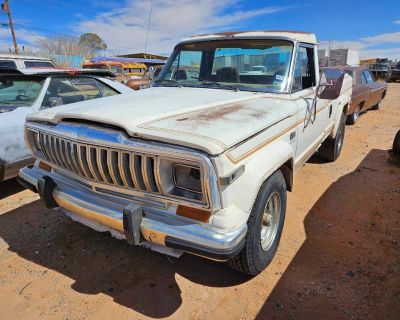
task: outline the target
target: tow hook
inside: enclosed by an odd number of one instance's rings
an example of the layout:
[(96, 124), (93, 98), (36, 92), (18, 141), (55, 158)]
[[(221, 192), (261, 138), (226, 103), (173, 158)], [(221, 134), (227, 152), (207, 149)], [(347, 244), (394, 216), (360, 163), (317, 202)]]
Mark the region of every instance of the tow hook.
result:
[(38, 192), (46, 207), (50, 209), (57, 207), (58, 207), (58, 205), (53, 196), (53, 194), (54, 188), (58, 185), (48, 176), (42, 176), (44, 177), (38, 179), (37, 186)]

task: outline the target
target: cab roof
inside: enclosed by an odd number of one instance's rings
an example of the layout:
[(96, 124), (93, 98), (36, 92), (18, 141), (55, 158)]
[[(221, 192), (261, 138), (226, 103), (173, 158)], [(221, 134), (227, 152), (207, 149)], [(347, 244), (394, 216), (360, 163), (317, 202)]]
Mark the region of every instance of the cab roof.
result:
[(296, 41), (313, 44), (316, 44), (317, 42), (315, 34), (311, 33), (303, 32), (299, 31), (279, 30), (253, 30), (251, 31), (245, 31), (229, 32), (206, 34), (202, 35), (198, 35), (183, 39), (181, 42), (189, 42), (202, 41), (213, 40), (238, 39), (258, 38), (262, 39), (275, 38), (285, 38)]
[(7, 53), (0, 53), (0, 59), (10, 59), (29, 60), (34, 60), (47, 61), (51, 61), (51, 59), (47, 58), (40, 57), (34, 56), (21, 55), (17, 54)]

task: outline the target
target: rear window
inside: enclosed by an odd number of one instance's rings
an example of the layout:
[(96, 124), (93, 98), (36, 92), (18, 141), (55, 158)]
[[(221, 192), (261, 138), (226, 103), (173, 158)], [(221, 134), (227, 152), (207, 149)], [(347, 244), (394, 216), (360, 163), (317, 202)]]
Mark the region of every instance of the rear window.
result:
[(53, 68), (55, 67), (53, 63), (46, 61), (24, 61), (26, 69), (27, 68), (35, 68), (39, 67), (48, 68)]
[(16, 65), (14, 61), (8, 60), (0, 60), (0, 68), (16, 68)]

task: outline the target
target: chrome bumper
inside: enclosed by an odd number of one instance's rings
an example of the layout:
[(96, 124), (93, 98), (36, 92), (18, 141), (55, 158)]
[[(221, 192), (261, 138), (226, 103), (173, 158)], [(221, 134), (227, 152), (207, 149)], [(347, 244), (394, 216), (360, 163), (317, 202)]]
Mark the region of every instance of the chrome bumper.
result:
[[(227, 260), (239, 253), (244, 244), (244, 240), (248, 225), (245, 224), (235, 229), (227, 231), (213, 228), (209, 225), (185, 220), (162, 208), (151, 207), (145, 204), (141, 205), (143, 216), (140, 226), (140, 231), (144, 241), (149, 241), (163, 246), (188, 252), (217, 260)], [(56, 185), (51, 195), (58, 206), (62, 207), (73, 213), (116, 230), (121, 233), (125, 233), (123, 221), (123, 210), (133, 202), (128, 199), (114, 195), (105, 194), (93, 191), (89, 185), (83, 185), (56, 172), (48, 172), (33, 165), (33, 168), (26, 167), (20, 170), (19, 178), (31, 185), (34, 189), (38, 190), (38, 180), (46, 176), (50, 177)]]

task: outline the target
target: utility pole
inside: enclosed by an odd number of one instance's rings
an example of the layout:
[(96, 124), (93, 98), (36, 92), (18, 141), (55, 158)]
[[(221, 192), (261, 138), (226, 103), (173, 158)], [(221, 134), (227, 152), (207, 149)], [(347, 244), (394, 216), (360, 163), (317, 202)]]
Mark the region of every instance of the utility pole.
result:
[(13, 41), (16, 55), (17, 54), (19, 54), (19, 51), (16, 39), (15, 31), (11, 13), (9, 5), (8, 0), (5, 0), (5, 3), (1, 5), (2, 11), (3, 11), (7, 12), (9, 20), (9, 27), (10, 25)]
[(148, 21), (147, 32), (146, 36), (145, 49), (144, 53), (148, 52), (147, 51), (148, 38), (150, 26), (152, 13), (152, 4), (151, 2), (150, 8), (150, 12)]

